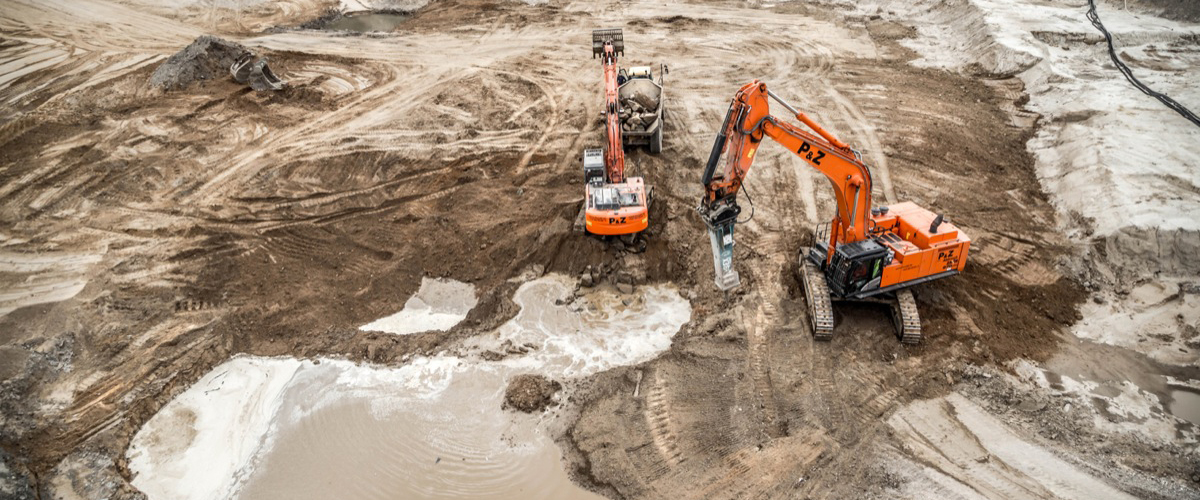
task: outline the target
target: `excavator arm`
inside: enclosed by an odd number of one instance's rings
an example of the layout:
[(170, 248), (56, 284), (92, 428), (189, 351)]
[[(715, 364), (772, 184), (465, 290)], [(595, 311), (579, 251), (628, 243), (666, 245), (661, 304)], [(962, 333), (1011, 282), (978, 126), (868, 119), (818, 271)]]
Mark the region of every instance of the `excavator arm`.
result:
[(618, 72), (619, 70), (617, 62), (618, 53), (623, 53), (623, 36), (620, 29), (606, 29), (593, 31), (593, 57), (600, 55), (604, 74), (605, 94), (605, 115), (607, 147), (604, 153), (607, 179), (608, 183), (621, 183), (625, 181), (625, 160), (620, 119)]
[[(739, 286), (740, 281), (732, 263), (734, 225), (740, 212), (737, 198), (764, 137), (769, 137), (797, 155), (828, 178), (833, 188), (838, 211), (831, 224), (829, 252), (825, 259), (831, 259), (836, 243), (849, 243), (867, 238), (870, 232), (871, 194), (872, 181), (869, 170), (858, 153), (768, 90), (766, 84), (755, 80), (739, 89), (732, 101), (712, 149), (702, 177), (705, 193), (698, 210), (709, 229), (719, 289), (726, 290)], [(776, 100), (813, 131), (815, 135), (770, 114), (769, 97)], [(722, 155), (726, 160), (718, 171)]]

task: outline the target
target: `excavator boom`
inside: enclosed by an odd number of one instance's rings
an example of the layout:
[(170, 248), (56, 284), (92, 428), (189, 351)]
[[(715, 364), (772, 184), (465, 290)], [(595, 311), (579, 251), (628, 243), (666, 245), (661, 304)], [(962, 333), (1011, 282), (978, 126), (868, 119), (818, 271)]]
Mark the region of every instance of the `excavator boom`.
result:
[[(805, 163), (822, 173), (832, 185), (837, 212), (824, 235), (818, 230), (814, 248), (802, 252), (800, 268), (811, 307), (835, 300), (859, 300), (879, 296), (892, 296), (904, 306), (898, 306), (905, 343), (919, 339), (919, 323), (914, 323), (915, 313), (907, 287), (959, 273), (965, 265), (970, 239), (941, 216), (908, 202), (888, 207), (871, 207), (872, 178), (869, 169), (857, 152), (768, 90), (766, 84), (755, 80), (736, 91), (701, 176), (705, 194), (697, 209), (709, 230), (718, 287), (725, 291), (739, 285), (740, 280), (733, 266), (733, 232), (741, 209), (737, 200), (763, 139), (768, 137), (801, 158)], [(818, 339), (832, 336), (832, 315), (823, 310), (811, 314)], [(775, 99), (812, 132), (770, 114), (770, 99)]]
[(605, 115), (607, 146), (605, 153), (606, 176), (609, 183), (622, 183), (625, 179), (625, 157), (621, 134), (618, 74), (619, 69), (617, 62), (618, 53), (623, 53), (623, 35), (620, 29), (606, 29), (593, 31), (593, 58), (598, 54), (601, 58), (605, 91)]
[[(857, 241), (866, 237), (871, 204), (871, 178), (869, 170), (861, 160), (861, 155), (768, 90), (765, 83), (755, 80), (739, 89), (731, 103), (706, 165), (702, 179), (706, 193), (699, 210), (710, 230), (718, 286), (724, 290), (740, 285), (736, 270), (732, 268), (733, 228), (740, 209), (736, 200), (764, 137), (769, 137), (793, 152), (828, 178), (834, 189), (838, 211), (832, 225), (830, 250), (840, 241)], [(812, 134), (771, 115), (768, 98), (776, 99), (798, 119), (819, 135)], [(725, 158), (724, 166), (717, 171), (723, 154)]]

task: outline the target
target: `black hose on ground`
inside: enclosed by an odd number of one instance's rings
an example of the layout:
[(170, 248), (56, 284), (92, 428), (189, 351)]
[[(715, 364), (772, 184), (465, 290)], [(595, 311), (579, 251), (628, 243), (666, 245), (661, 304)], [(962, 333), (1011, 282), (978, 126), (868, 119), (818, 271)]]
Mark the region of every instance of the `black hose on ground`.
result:
[(1092, 25), (1102, 32), (1107, 42), (1109, 55), (1119, 70), (1132, 85), (1145, 94), (1155, 98), (1196, 125), (1200, 127), (1200, 118), (1188, 109), (1168, 96), (1152, 90), (1135, 77), (1130, 69), (1117, 55), (1113, 42), (1113, 38), (1101, 22), (1096, 9), (1095, 0), (1089, 0), (1089, 9), (1086, 15)]

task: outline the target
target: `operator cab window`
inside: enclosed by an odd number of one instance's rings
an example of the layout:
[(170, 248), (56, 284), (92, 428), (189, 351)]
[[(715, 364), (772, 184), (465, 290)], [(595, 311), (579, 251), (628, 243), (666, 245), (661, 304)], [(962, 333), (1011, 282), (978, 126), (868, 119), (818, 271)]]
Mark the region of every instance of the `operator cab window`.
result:
[(595, 208), (601, 210), (617, 210), (624, 207), (633, 207), (640, 206), (639, 196), (637, 192), (630, 190), (621, 190), (614, 187), (608, 188), (597, 188), (592, 190), (592, 194), (591, 205)]
[(602, 210), (618, 210), (620, 206), (617, 190), (614, 188), (598, 188), (591, 191), (593, 195), (591, 202), (593, 207)]
[(638, 194), (631, 190), (627, 191), (619, 192), (619, 202), (622, 207), (626, 207), (639, 206)]

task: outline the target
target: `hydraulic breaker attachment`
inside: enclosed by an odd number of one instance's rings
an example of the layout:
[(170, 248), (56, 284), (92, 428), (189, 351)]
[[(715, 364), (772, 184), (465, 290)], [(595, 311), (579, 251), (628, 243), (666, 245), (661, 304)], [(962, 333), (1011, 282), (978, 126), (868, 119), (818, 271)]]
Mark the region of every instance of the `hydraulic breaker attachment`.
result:
[(703, 205), (697, 208), (708, 229), (714, 262), (715, 282), (718, 288), (724, 292), (740, 286), (740, 277), (733, 264), (734, 228), (739, 209), (736, 204), (732, 205), (725, 205), (714, 211), (710, 211)]

